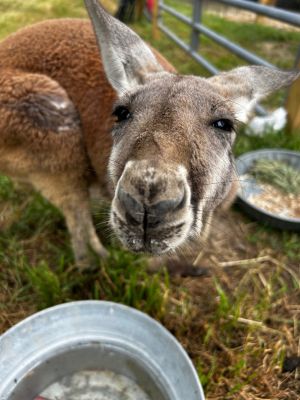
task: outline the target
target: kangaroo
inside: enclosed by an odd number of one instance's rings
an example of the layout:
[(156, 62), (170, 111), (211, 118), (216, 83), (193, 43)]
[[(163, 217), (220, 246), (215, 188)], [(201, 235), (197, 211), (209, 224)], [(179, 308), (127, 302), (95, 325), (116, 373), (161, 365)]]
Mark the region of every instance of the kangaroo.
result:
[(96, 186), (111, 201), (110, 222), (122, 245), (135, 252), (145, 252), (155, 255), (174, 253), (205, 231), (212, 213), (228, 196), (236, 179), (232, 151), (237, 122), (245, 122), (257, 101), (299, 77), (299, 72), (290, 72), (258, 66), (244, 66), (207, 79), (195, 76), (180, 76), (159, 53), (152, 49), (133, 31), (107, 13), (97, 0), (84, 0), (92, 23), (87, 20), (66, 19), (47, 21), (26, 28), (10, 36), (0, 44), (0, 171), (13, 178), (26, 181), (62, 211), (70, 233), (76, 260), (79, 264), (88, 258), (89, 247), (103, 258), (108, 254), (97, 236), (92, 221), (89, 203), (89, 189)]

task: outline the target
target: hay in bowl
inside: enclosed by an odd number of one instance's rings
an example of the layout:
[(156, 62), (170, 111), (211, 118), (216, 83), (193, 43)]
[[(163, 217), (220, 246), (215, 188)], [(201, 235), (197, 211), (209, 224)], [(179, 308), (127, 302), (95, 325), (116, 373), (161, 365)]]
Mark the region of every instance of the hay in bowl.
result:
[(44, 400), (112, 400), (151, 400), (145, 392), (136, 382), (126, 376), (118, 374), (109, 370), (85, 370), (66, 376), (49, 386), (37, 399)]
[[(160, 324), (143, 313), (120, 304), (98, 301), (82, 301), (60, 305), (35, 314), (13, 327), (0, 337), (0, 400), (33, 400), (40, 396), (47, 397), (51, 400), (103, 400), (180, 400), (184, 399), (195, 400), (204, 400), (202, 388), (197, 374), (187, 354), (173, 336)], [(52, 394), (57, 398), (51, 399)]]
[(273, 227), (286, 230), (291, 230), (300, 231), (300, 152), (275, 149), (266, 149), (247, 153), (239, 157), (236, 161), (236, 165), (240, 183), (240, 188), (237, 201), (243, 210), (256, 219)]

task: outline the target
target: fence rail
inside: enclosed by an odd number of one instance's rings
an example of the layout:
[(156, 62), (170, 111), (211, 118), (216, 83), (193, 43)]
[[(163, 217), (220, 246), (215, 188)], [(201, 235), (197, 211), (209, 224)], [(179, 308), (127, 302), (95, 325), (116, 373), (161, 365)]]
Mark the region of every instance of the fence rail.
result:
[(281, 9), (260, 4), (258, 4), (243, 0), (215, 0), (215, 1), (231, 6), (251, 11), (257, 14), (263, 15), (276, 20), (289, 24), (300, 27), (300, 15), (298, 14)]
[[(240, 46), (213, 31), (205, 26), (199, 22), (194, 21), (178, 12), (174, 9), (164, 4), (161, 4), (160, 8), (165, 11), (172, 15), (181, 21), (192, 27), (196, 31), (203, 34), (217, 43), (226, 48), (247, 61), (253, 64), (262, 65), (270, 67), (274, 67), (275, 66), (261, 58), (257, 56), (251, 52), (246, 50)], [(192, 35), (191, 48), (198, 48), (198, 44), (193, 45), (193, 37)]]
[[(203, 0), (193, 0), (193, 14), (192, 18), (187, 17), (168, 5), (164, 4), (163, 0), (159, 0), (158, 4), (160, 16), (158, 26), (165, 34), (201, 65), (212, 74), (216, 74), (219, 72), (218, 68), (198, 52), (199, 46), (199, 35), (203, 34), (207, 37), (251, 64), (261, 65), (271, 67), (276, 67), (264, 59), (260, 57), (212, 30), (201, 23), (202, 15)], [(300, 27), (300, 14), (294, 13), (268, 6), (253, 3), (243, 0), (215, 0), (215, 2), (222, 3), (231, 6), (251, 11), (257, 14), (260, 14), (276, 20)], [(190, 44), (188, 45), (166, 26), (163, 21), (163, 12), (165, 12), (191, 27), (191, 31)], [(267, 111), (259, 104), (256, 108), (257, 114), (266, 115)]]

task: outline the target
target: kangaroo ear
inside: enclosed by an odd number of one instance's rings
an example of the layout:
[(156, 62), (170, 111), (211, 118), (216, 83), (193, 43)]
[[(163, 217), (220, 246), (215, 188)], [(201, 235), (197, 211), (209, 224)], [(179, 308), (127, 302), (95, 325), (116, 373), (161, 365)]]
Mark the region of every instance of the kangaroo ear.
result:
[(207, 80), (218, 87), (221, 91), (221, 94), (230, 101), (235, 112), (237, 119), (242, 122), (247, 122), (249, 117), (250, 112), (258, 101), (273, 92), (281, 88), (289, 85), (295, 80), (300, 77), (300, 71), (282, 71), (277, 69), (261, 66), (247, 66), (234, 69), (231, 71), (219, 74)]
[(155, 72), (161, 72), (163, 69), (148, 46), (144, 43), (140, 37), (125, 25), (107, 13), (97, 0), (85, 0), (85, 4), (90, 17), (101, 53), (105, 72), (108, 79), (113, 88), (120, 94), (144, 82), (143, 81), (144, 75)]

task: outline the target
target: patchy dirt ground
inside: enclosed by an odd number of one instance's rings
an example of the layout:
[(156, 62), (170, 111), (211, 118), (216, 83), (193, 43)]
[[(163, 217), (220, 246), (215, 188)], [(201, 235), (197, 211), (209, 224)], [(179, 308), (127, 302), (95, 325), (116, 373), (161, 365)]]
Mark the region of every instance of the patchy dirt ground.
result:
[(172, 318), (172, 314), (164, 319), (164, 323), (171, 329), (185, 346), (193, 359), (200, 363), (203, 369), (210, 378), (207, 388), (207, 399), (298, 399), (300, 395), (300, 385), (299, 372), (282, 373), (282, 363), (286, 356), (299, 355), (300, 349), (300, 264), (298, 260), (290, 261), (285, 252), (280, 253), (280, 245), (275, 245), (268, 232), (260, 233), (258, 225), (245, 219), (238, 211), (231, 211), (225, 215), (219, 215), (212, 223), (212, 231), (204, 251), (198, 255), (198, 265), (209, 266), (209, 276), (204, 278), (179, 278), (173, 281), (173, 285), (185, 288), (189, 298), (186, 313), (181, 320), (176, 317)]
[[(292, 240), (287, 251), (283, 248), (282, 233), (265, 230), (255, 223), (250, 221), (235, 209), (225, 214), (220, 214), (211, 222), (211, 233), (201, 252), (197, 251), (185, 257), (185, 261), (195, 261), (198, 266), (207, 268), (207, 275), (200, 277), (189, 277), (171, 276), (169, 284), (162, 283), (160, 287), (163, 302), (159, 312), (149, 310), (151, 314), (161, 321), (178, 339), (189, 353), (199, 373), (208, 400), (239, 399), (255, 400), (262, 399), (299, 400), (300, 387), (299, 370), (283, 373), (282, 368), (284, 361), (299, 354), (300, 350), (300, 262)], [(22, 266), (18, 270), (5, 268), (5, 282), (0, 291), (0, 332), (36, 311), (40, 307), (37, 302), (36, 291), (24, 277)], [(108, 276), (110, 266), (107, 270), (100, 269), (92, 274), (84, 277), (70, 265), (65, 268), (74, 281), (83, 280), (84, 284), (68, 294), (62, 300), (93, 298), (91, 286), (97, 280), (104, 280), (109, 285), (115, 285)], [(43, 248), (43, 240), (50, 240), (46, 229), (39, 239), (35, 236), (23, 243), (22, 250), (31, 260), (33, 270), (37, 261), (35, 253)], [(65, 227), (58, 221), (56, 225), (56, 241), (63, 237)], [(63, 280), (63, 275), (56, 270), (57, 276)], [(115, 300), (113, 296), (104, 299)]]

